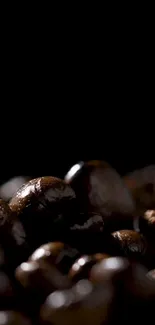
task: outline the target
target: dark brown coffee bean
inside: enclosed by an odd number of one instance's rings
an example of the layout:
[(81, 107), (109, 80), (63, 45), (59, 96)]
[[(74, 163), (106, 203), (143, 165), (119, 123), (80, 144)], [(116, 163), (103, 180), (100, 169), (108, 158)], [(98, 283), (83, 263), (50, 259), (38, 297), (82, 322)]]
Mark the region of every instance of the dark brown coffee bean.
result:
[(123, 325), (125, 321), (125, 323), (130, 324), (132, 319), (144, 319), (147, 315), (147, 319), (151, 319), (150, 314), (152, 315), (153, 308), (155, 300), (155, 285), (153, 286), (146, 276), (147, 270), (146, 268), (139, 264), (134, 262), (131, 263), (128, 259), (121, 257), (111, 257), (100, 262), (92, 267), (90, 278), (94, 283), (104, 284), (112, 281), (115, 294), (114, 306), (113, 311), (111, 315), (112, 316), (110, 324), (119, 321), (119, 324)]
[(147, 275), (147, 269), (141, 265), (137, 263), (133, 263), (128, 274), (129, 275), (125, 277), (123, 282), (124, 294), (123, 293), (122, 298), (124, 309), (124, 322), (126, 322), (131, 323), (134, 318), (136, 322), (140, 321), (141, 322), (145, 320), (150, 324), (154, 314), (155, 294), (155, 283), (149, 279), (146, 275)]
[(126, 258), (120, 257), (111, 257), (104, 259), (98, 263), (93, 266), (90, 273), (90, 279), (95, 283), (99, 283), (104, 282), (104, 283), (108, 280), (115, 282), (119, 280), (119, 279), (123, 279), (124, 275), (126, 275), (128, 271), (130, 265), (128, 260)]
[(70, 282), (67, 276), (63, 276), (56, 268), (56, 267), (48, 264), (42, 261), (30, 261), (23, 263), (17, 268), (15, 273), (17, 281), (18, 280), (19, 281), (23, 288), (25, 288), (28, 292), (33, 293), (36, 295), (40, 296), (40, 297), (48, 295), (48, 294), (56, 289), (62, 289), (70, 287)]
[(91, 283), (87, 280), (80, 280), (76, 285), (76, 286), (69, 290), (57, 291), (51, 294), (46, 300), (41, 310), (40, 316), (42, 321), (43, 321), (48, 325), (52, 324), (59, 325), (73, 325), (71, 324), (80, 325), (87, 325), (85, 324), (94, 325), (98, 325), (105, 324), (106, 320), (107, 322), (111, 311), (111, 307), (113, 295), (112, 289), (109, 285), (105, 285), (104, 290), (101, 285), (100, 287), (93, 287)]
[(155, 210), (147, 210), (144, 214), (143, 216), (139, 217), (138, 221), (138, 225), (141, 232), (149, 239), (153, 239), (154, 242), (155, 240)]
[(103, 215), (104, 219), (108, 219), (108, 225), (111, 226), (111, 231), (117, 229), (121, 229), (125, 227), (132, 227), (132, 216), (134, 209), (134, 204), (131, 196), (123, 181), (117, 172), (110, 166), (106, 162), (102, 161), (91, 161), (87, 162), (82, 162), (73, 166), (64, 178), (67, 184), (71, 185), (75, 192), (80, 206), (81, 212), (92, 212), (95, 214)]
[(60, 179), (52, 177), (41, 177), (30, 181), (26, 184), (21, 187), (17, 193), (10, 202), (10, 207), (13, 212), (16, 212), (25, 229), (30, 245), (34, 249), (43, 244), (52, 241), (64, 241), (64, 238), (69, 225), (74, 216), (77, 212), (76, 198), (74, 192), (70, 186), (66, 185), (64, 181)]
[(80, 254), (77, 250), (61, 242), (50, 242), (52, 243), (45, 244), (41, 246), (30, 256), (29, 260), (34, 261), (44, 261), (49, 264), (51, 265), (55, 265), (62, 273), (68, 273), (68, 271), (71, 266), (76, 259)]
[(150, 270), (147, 274), (147, 277), (150, 279), (155, 281), (155, 269), (152, 269), (154, 270)]
[(94, 255), (86, 255), (82, 256), (78, 259), (75, 262), (72, 266), (69, 272), (69, 276), (72, 280), (72, 281), (76, 282), (83, 279), (88, 279), (89, 277), (90, 272), (93, 265), (94, 265), (103, 259), (108, 258), (108, 255), (104, 254), (96, 254)]
[(155, 210), (147, 210), (144, 214), (136, 218), (134, 224), (135, 230), (137, 229), (141, 233), (144, 235), (147, 240), (148, 244), (147, 261), (148, 268), (150, 269), (155, 268)]
[(18, 312), (14, 311), (0, 311), (0, 325), (32, 325), (31, 321), (24, 315)]
[(134, 259), (143, 263), (145, 261), (147, 254), (148, 247), (147, 242), (144, 236), (135, 231), (131, 230), (121, 230), (113, 233), (112, 236), (113, 236), (115, 241), (114, 250), (114, 254), (117, 255), (124, 256), (128, 258)]

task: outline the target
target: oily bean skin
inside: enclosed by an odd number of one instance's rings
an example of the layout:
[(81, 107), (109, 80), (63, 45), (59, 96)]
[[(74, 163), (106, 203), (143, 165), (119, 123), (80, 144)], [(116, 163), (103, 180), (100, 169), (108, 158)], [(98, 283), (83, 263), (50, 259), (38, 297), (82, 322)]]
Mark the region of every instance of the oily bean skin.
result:
[(29, 292), (31, 292), (37, 294), (41, 296), (45, 296), (54, 290), (60, 288), (66, 288), (70, 287), (70, 282), (68, 278), (60, 273), (56, 268), (56, 267), (48, 264), (42, 261), (29, 261), (21, 264), (16, 270), (15, 275), (18, 282)]
[(117, 321), (122, 325), (125, 323), (130, 324), (132, 319), (135, 318), (138, 322), (138, 319), (147, 319), (151, 320), (152, 316), (154, 312), (155, 294), (155, 284), (153, 285), (150, 280), (146, 277), (147, 269), (140, 264), (129, 260), (123, 257), (111, 257), (100, 262), (92, 267), (90, 278), (93, 283), (104, 284), (110, 281), (112, 282), (114, 287), (115, 295), (114, 307), (111, 320), (113, 325)]
[(29, 181), (27, 184), (23, 185), (12, 199), (9, 204), (12, 211), (16, 212), (19, 218), (22, 223), (28, 238), (31, 247), (34, 249), (43, 244), (52, 241), (63, 241), (65, 238), (66, 230), (77, 212), (77, 207), (75, 194), (71, 187), (65, 184), (63, 180), (57, 178), (51, 177), (42, 177)]
[(148, 244), (144, 236), (135, 231), (131, 230), (121, 230), (113, 233), (112, 235), (114, 239), (114, 255), (117, 255), (126, 257), (144, 263), (147, 257), (148, 248)]
[(154, 242), (155, 236), (155, 210), (148, 210), (142, 215), (144, 216), (139, 217), (138, 223), (140, 232), (144, 234), (147, 238), (153, 240)]
[(49, 264), (50, 265), (55, 265), (60, 272), (64, 273), (68, 273), (69, 268), (80, 254), (77, 250), (61, 242), (50, 242), (52, 243), (45, 244), (41, 246), (35, 251), (33, 253), (30, 257), (29, 260), (34, 261), (43, 261)]
[(69, 278), (71, 278), (73, 282), (76, 282), (85, 278), (86, 279), (90, 278), (89, 277), (90, 272), (93, 265), (94, 265), (103, 259), (108, 258), (108, 255), (104, 254), (97, 254), (93, 255), (86, 255), (82, 256), (78, 259), (75, 262), (72, 266), (69, 272)]
[(123, 278), (124, 274), (126, 275), (127, 271), (128, 273), (129, 265), (130, 265), (128, 260), (126, 258), (122, 257), (110, 257), (102, 260), (98, 263), (93, 266), (90, 273), (90, 278), (93, 283), (98, 283), (105, 282), (110, 280), (115, 282)]
[(70, 185), (71, 185), (75, 192), (80, 206), (80, 211), (85, 213), (89, 212), (102, 215), (113, 228), (110, 230), (112, 231), (126, 227), (132, 227), (132, 215), (134, 211), (134, 204), (131, 196), (123, 181), (119, 175), (110, 165), (103, 161), (89, 161), (87, 162), (81, 162), (73, 166), (68, 172), (65, 177), (65, 182)]
[(131, 325), (134, 319), (137, 324), (144, 322), (149, 325), (154, 318), (155, 290), (155, 212), (153, 204), (154, 200), (154, 179), (142, 177), (143, 172), (136, 178), (135, 174), (128, 175), (123, 178), (107, 162), (97, 160), (95, 161), (82, 162), (73, 166), (63, 180), (49, 176), (32, 179), (20, 187), (8, 203), (4, 199), (0, 199), (0, 325), (111, 325), (115, 324), (124, 325)]

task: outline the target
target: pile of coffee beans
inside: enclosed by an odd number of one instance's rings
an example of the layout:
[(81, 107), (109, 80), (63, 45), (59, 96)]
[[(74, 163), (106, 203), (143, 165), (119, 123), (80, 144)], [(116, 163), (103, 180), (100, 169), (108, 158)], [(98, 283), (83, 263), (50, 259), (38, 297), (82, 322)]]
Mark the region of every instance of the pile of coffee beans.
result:
[(49, 176), (35, 178), (31, 177), (16, 177), (0, 187), (0, 325), (113, 325), (118, 321), (120, 325), (129, 324), (135, 320), (139, 322), (146, 321), (149, 325), (154, 317), (155, 295), (155, 167), (151, 166), (121, 177), (114, 168), (105, 161), (94, 161), (80, 162), (73, 166), (62, 179)]

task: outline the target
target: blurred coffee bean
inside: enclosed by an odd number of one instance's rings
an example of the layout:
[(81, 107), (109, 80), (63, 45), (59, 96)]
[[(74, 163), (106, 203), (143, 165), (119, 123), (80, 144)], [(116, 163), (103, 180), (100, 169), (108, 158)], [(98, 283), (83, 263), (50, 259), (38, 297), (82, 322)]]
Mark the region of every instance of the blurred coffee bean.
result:
[(90, 273), (90, 277), (91, 281), (95, 283), (99, 283), (103, 282), (106, 283), (106, 281), (110, 281), (114, 283), (119, 280), (121, 279), (122, 280), (123, 278), (127, 273), (129, 269), (130, 265), (129, 260), (123, 257), (110, 257), (102, 260), (98, 263), (93, 266)]
[(4, 200), (0, 199), (0, 244), (5, 254), (6, 263), (11, 269), (17, 266), (22, 261), (27, 258), (30, 253), (29, 247), (27, 243), (27, 240), (25, 232), (21, 223), (20, 222), (12, 212), (9, 206)]
[(151, 323), (154, 316), (155, 294), (155, 283), (149, 279), (146, 275), (148, 270), (141, 265), (137, 263), (132, 263), (129, 274), (124, 279), (123, 283), (124, 289), (124, 293), (122, 297), (123, 304), (122, 302), (123, 311), (122, 324), (126, 323), (131, 324), (133, 319), (137, 322), (141, 322), (145, 321), (149, 324)]
[(147, 274), (147, 277), (150, 279), (155, 281), (155, 269), (152, 269), (154, 270), (150, 270)]
[(23, 185), (12, 199), (9, 204), (12, 211), (16, 213), (22, 223), (28, 238), (29, 243), (33, 250), (37, 248), (41, 245), (48, 242), (53, 241), (64, 241), (66, 234), (66, 229), (68, 229), (70, 223), (74, 217), (74, 215), (78, 213), (77, 204), (75, 194), (71, 187), (65, 184), (63, 180), (57, 178), (51, 177), (42, 177), (29, 181), (27, 184)]
[(142, 215), (144, 216), (140, 216), (138, 220), (138, 224), (140, 232), (144, 234), (148, 239), (153, 239), (151, 240), (155, 241), (155, 210), (148, 210)]
[(69, 277), (73, 280), (71, 281), (76, 282), (83, 279), (88, 279), (89, 277), (90, 272), (93, 265), (104, 259), (109, 257), (108, 255), (104, 254), (97, 254), (93, 255), (86, 255), (82, 256), (78, 259), (75, 262), (72, 266), (69, 272)]
[(155, 297), (155, 285), (153, 286), (146, 276), (147, 270), (145, 267), (138, 263), (132, 262), (131, 264), (128, 259), (121, 257), (111, 257), (100, 262), (92, 267), (90, 278), (93, 283), (100, 283), (104, 284), (110, 281), (113, 283), (114, 293), (115, 291), (114, 306), (113, 311), (111, 315), (111, 320), (110, 324), (117, 322), (122, 325), (125, 323), (129, 325), (134, 318), (136, 321), (146, 319), (151, 320), (154, 307)]
[(114, 250), (114, 255), (118, 255), (126, 257), (144, 263), (147, 257), (148, 245), (146, 240), (144, 236), (141, 234), (135, 231), (131, 230), (121, 230), (113, 233), (112, 236), (113, 236), (115, 241)]
[(11, 311), (0, 311), (0, 325), (32, 325), (31, 321), (24, 315), (18, 312), (10, 310)]
[(73, 263), (80, 254), (77, 250), (61, 242), (51, 242), (41, 246), (30, 256), (29, 260), (36, 261), (45, 261), (45, 262), (50, 264), (51, 265), (55, 265), (60, 272), (64, 273), (68, 273), (69, 269)]
[(73, 325), (71, 324), (80, 325), (85, 325), (87, 324), (92, 325), (96, 325), (107, 324), (108, 319), (111, 309), (113, 294), (112, 288), (108, 284), (103, 288), (102, 286), (98, 287), (94, 287), (88, 280), (80, 280), (76, 285), (76, 286), (69, 290), (57, 291), (51, 294), (46, 300), (41, 310), (40, 316), (42, 321), (48, 325), (52, 324), (59, 325)]
[(125, 184), (118, 173), (110, 165), (103, 161), (91, 161), (87, 162), (81, 162), (73, 166), (68, 172), (65, 177), (65, 180), (67, 184), (71, 185), (75, 192), (80, 206), (81, 212), (88, 212), (88, 211), (101, 215), (106, 219), (108, 218), (108, 220), (112, 227), (111, 231), (114, 230), (121, 229), (125, 227), (132, 227), (132, 215), (134, 211), (134, 204), (131, 195), (127, 189)]
[(136, 170), (126, 175), (123, 179), (130, 192), (131, 193), (133, 198), (136, 205), (136, 209), (137, 215), (143, 215), (143, 214), (146, 210), (150, 210), (155, 208), (155, 165), (150, 165), (138, 170)]
[(26, 176), (16, 176), (10, 179), (0, 186), (0, 197), (6, 201), (9, 201), (12, 197), (17, 191), (21, 186), (29, 180), (30, 180), (30, 177)]
[(155, 268), (155, 210), (147, 210), (144, 214), (136, 218), (134, 224), (135, 230), (137, 229), (140, 233), (144, 235), (147, 240), (148, 245), (147, 254), (147, 264), (149, 269)]
[(45, 297), (56, 289), (62, 289), (70, 287), (70, 282), (67, 276), (62, 275), (56, 268), (56, 267), (48, 264), (42, 261), (29, 261), (21, 264), (16, 270), (15, 275), (17, 280), (22, 286), (28, 292), (33, 294), (39, 298)]

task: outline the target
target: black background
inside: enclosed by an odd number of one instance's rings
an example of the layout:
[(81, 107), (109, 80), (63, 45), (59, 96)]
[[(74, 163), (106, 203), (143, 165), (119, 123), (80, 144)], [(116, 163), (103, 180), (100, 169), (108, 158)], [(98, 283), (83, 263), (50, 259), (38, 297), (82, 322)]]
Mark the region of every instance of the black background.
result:
[[(118, 40), (118, 35), (114, 35), (114, 29), (112, 35), (116, 42), (107, 35), (109, 46), (104, 46), (102, 38), (96, 39), (97, 34), (93, 33), (95, 44), (92, 43), (92, 33), (90, 33), (89, 45), (85, 41), (81, 45), (81, 38), (77, 44), (77, 38), (68, 36), (68, 44), (61, 30), (60, 34), (65, 41), (63, 44), (55, 33), (55, 37), (61, 48), (52, 43), (50, 38), (45, 38), (45, 33), (39, 34), (36, 43), (36, 34), (31, 43), (24, 35), (19, 39), (18, 33), (12, 34), (9, 28), (7, 41), (11, 48), (10, 52), (6, 46), (3, 51), (4, 57), (1, 93), (0, 154), (0, 180), (3, 181), (15, 175), (51, 175), (63, 177), (69, 168), (79, 160), (100, 159), (106, 160), (122, 174), (155, 163), (155, 156), (154, 89), (154, 59), (152, 49), (152, 43), (146, 34), (147, 48), (144, 43), (144, 33), (142, 33), (141, 45), (137, 43), (138, 37), (135, 43), (125, 35)], [(40, 39), (42, 34), (43, 45)], [(76, 46), (73, 48), (73, 39)]]
[(137, 118), (133, 115), (133, 111), (128, 108), (126, 110), (126, 116), (117, 112), (113, 115), (112, 109), (109, 114), (105, 114), (106, 109), (102, 108), (102, 115), (98, 109), (92, 108), (93, 115), (89, 117), (88, 112), (84, 118), (81, 110), (70, 106), (71, 111), (66, 112), (62, 115), (61, 111), (55, 114), (52, 108), (47, 112), (43, 109), (40, 117), (41, 107), (40, 108), (39, 119), (35, 111), (30, 119), (28, 111), (26, 115), (22, 117), (17, 114), (17, 118), (14, 118), (14, 123), (10, 122), (10, 126), (6, 124), (6, 128), (1, 131), (1, 174), (0, 176), (1, 182), (15, 175), (31, 175), (36, 176), (51, 175), (60, 177), (64, 177), (65, 174), (72, 165), (80, 160), (101, 159), (108, 161), (122, 175), (135, 169), (143, 167), (147, 165), (155, 163), (154, 136), (153, 118), (144, 111), (143, 120), (141, 115), (137, 112)]

